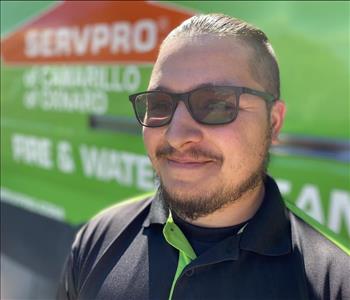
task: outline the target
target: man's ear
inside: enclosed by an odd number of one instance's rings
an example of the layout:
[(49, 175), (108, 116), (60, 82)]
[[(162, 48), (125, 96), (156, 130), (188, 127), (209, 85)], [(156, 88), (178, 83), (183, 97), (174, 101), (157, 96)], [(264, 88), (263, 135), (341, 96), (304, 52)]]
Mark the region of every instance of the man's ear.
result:
[(278, 137), (284, 121), (286, 111), (286, 107), (284, 101), (280, 100), (277, 100), (271, 108), (270, 119), (272, 131), (272, 144), (274, 145), (278, 144), (279, 140)]

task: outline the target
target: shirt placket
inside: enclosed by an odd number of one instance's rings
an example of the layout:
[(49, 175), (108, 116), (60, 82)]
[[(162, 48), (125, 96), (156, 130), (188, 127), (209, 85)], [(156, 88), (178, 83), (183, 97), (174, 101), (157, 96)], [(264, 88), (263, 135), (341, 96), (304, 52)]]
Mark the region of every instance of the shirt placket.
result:
[(171, 300), (173, 293), (175, 285), (182, 272), (187, 265), (197, 257), (192, 247), (181, 230), (174, 222), (171, 213), (170, 213), (167, 221), (163, 229), (163, 234), (167, 242), (172, 246), (179, 251), (178, 263), (176, 271), (169, 296), (169, 300)]

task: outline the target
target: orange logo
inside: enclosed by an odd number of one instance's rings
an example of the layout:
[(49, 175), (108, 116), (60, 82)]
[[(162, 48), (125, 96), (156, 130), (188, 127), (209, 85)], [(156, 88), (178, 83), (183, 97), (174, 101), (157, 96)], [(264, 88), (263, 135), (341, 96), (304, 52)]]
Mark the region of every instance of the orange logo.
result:
[(160, 43), (170, 31), (184, 20), (190, 17), (194, 13), (156, 2), (132, 1), (65, 1), (2, 40), (1, 45), (1, 53), (3, 61), (8, 64), (15, 63), (78, 63), (82, 62), (97, 63), (107, 62), (128, 63), (151, 63), (155, 61)]

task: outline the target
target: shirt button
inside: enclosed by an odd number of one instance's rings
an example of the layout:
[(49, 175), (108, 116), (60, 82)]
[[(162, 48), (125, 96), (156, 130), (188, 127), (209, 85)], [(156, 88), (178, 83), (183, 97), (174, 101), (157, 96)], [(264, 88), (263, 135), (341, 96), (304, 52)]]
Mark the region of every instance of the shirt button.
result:
[(186, 271), (185, 274), (187, 277), (191, 277), (194, 273), (194, 269), (190, 269)]

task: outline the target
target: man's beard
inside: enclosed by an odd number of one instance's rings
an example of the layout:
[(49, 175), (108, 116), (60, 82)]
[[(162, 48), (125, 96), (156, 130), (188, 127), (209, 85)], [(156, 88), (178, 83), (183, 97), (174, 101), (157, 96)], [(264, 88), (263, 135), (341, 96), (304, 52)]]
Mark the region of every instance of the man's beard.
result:
[(272, 129), (268, 128), (266, 134), (265, 145), (260, 154), (261, 158), (260, 163), (255, 170), (236, 187), (232, 186), (226, 187), (224, 188), (220, 187), (215, 190), (199, 196), (185, 196), (180, 193), (168, 190), (162, 182), (161, 178), (158, 178), (160, 186), (159, 185), (160, 192), (164, 200), (172, 211), (181, 218), (186, 220), (194, 220), (208, 215), (231, 204), (239, 199), (250, 191), (254, 190), (265, 178), (270, 157), (268, 151), (271, 144), (271, 137)]

